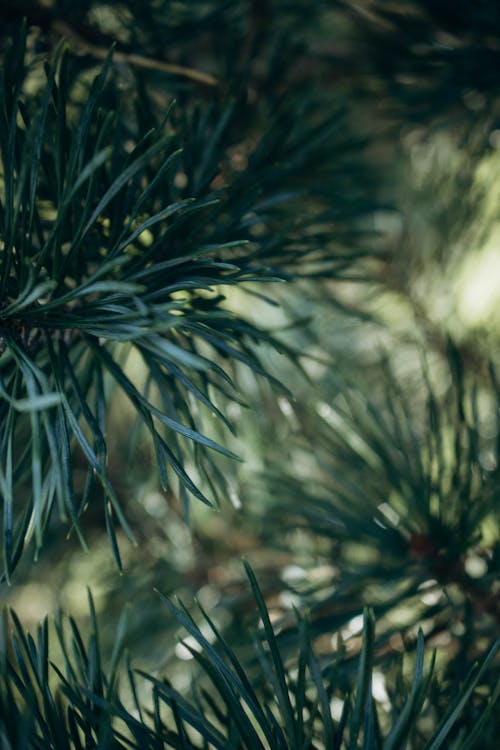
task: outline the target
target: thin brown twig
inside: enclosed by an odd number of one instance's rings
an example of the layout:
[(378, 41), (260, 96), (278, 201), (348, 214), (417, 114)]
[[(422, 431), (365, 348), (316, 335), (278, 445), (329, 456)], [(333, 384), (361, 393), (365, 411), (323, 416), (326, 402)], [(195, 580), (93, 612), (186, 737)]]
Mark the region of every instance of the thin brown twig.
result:
[[(218, 86), (219, 82), (217, 78), (211, 74), (191, 68), (173, 63), (169, 63), (132, 53), (126, 53), (118, 51), (114, 51), (113, 58), (116, 62), (121, 62), (145, 69), (156, 70), (188, 78), (202, 84), (210, 86)], [(62, 21), (58, 20), (52, 24), (54, 29), (64, 37), (73, 42), (79, 47), (82, 53), (86, 53), (98, 59), (104, 60), (108, 54), (108, 50), (88, 42), (84, 39), (68, 25)]]

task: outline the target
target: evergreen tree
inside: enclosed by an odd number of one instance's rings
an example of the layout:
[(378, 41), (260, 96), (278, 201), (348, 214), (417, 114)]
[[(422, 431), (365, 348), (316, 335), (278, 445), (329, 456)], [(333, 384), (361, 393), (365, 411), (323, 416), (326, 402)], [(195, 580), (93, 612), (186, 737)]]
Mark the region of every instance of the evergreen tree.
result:
[(381, 2), (280, 0), (4, 1), (0, 9), (2, 65), (0, 100), (0, 460), (2, 590), (12, 608), (3, 612), (0, 647), (0, 747), (5, 748), (385, 748), (494, 748), (498, 685), (498, 516), (500, 409), (496, 172), (500, 140), (496, 68), (500, 39), (497, 3)]

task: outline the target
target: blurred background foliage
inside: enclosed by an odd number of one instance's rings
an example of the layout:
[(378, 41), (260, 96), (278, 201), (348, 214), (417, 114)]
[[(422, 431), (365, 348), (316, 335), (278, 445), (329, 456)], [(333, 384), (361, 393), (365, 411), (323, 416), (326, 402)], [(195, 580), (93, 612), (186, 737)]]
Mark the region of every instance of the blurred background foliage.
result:
[[(105, 94), (107, 106), (117, 111), (125, 150), (160, 121), (174, 99), (170, 126), (182, 151), (173, 180), (173, 199), (218, 197), (222, 206), (209, 227), (193, 227), (202, 237), (247, 240), (254, 258), (288, 282), (188, 291), (195, 307), (214, 300), (281, 342), (285, 357), (263, 339), (256, 348), (262, 368), (283, 385), (257, 377), (240, 362), (229, 365), (243, 399), (220, 402), (237, 433), (234, 437), (220, 424), (209, 424), (209, 435), (244, 459), (240, 464), (215, 455), (212, 466), (226, 478), (217, 509), (194, 503), (186, 524), (186, 506), (174, 491), (160, 489), (152, 449), (121, 392), (112, 397), (107, 427), (109, 476), (138, 541), (135, 547), (117, 530), (124, 572), (118, 576), (101, 515), (90, 506), (81, 521), (90, 552), (53, 517), (36, 566), (28, 550), (3, 594), (27, 627), (61, 607), (89, 628), (86, 586), (90, 586), (101, 621), (103, 650), (111, 652), (119, 610), (129, 607), (128, 647), (136, 665), (158, 674), (174, 661), (180, 689), (189, 682), (183, 666), (193, 655), (177, 642), (178, 625), (167, 617), (154, 588), (189, 602), (195, 595), (228, 639), (246, 653), (247, 637), (241, 623), (254, 614), (240, 561), (243, 555), (255, 569), (285, 654), (298, 640), (292, 609), (308, 607), (317, 653), (326, 658), (346, 639), (349, 654), (358, 654), (363, 607), (371, 606), (377, 616), (376, 657), (380, 666), (376, 699), (382, 706), (396, 686), (390, 669), (416, 647), (418, 626), (436, 650), (443, 687), (429, 704), (415, 748), (432, 732), (433, 710), (444, 709), (473, 662), (486, 653), (498, 629), (498, 511), (500, 424), (500, 281), (499, 224), (500, 106), (497, 69), (500, 52), (500, 14), (497, 2), (369, 1), (278, 0), (117, 2), (3, 0), (0, 9), (0, 45), (6, 50), (23, 17), (28, 27), (26, 101), (44, 90), (43, 62), (63, 37), (68, 47), (69, 116), (78, 121), (92, 81), (111, 45), (116, 45)], [(470, 727), (498, 672), (491, 668), (463, 720)], [(136, 383), (145, 378), (139, 360), (130, 353), (125, 370)], [(75, 485), (83, 486), (87, 467), (79, 454), (74, 457)], [(481, 736), (484, 747), (495, 747), (492, 723)]]

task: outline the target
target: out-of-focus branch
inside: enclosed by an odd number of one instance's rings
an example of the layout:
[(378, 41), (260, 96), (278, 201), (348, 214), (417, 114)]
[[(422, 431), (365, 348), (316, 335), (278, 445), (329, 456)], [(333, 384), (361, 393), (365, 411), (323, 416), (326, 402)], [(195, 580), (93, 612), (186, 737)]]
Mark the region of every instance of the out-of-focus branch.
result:
[[(113, 54), (113, 59), (118, 62), (122, 62), (145, 69), (155, 70), (188, 78), (202, 84), (210, 86), (219, 86), (219, 80), (211, 74), (188, 67), (155, 59), (132, 53), (127, 53), (115, 50)], [(51, 25), (54, 30), (69, 41), (84, 54), (88, 54), (98, 59), (104, 60), (108, 53), (107, 49), (88, 42), (64, 21), (57, 20)]]

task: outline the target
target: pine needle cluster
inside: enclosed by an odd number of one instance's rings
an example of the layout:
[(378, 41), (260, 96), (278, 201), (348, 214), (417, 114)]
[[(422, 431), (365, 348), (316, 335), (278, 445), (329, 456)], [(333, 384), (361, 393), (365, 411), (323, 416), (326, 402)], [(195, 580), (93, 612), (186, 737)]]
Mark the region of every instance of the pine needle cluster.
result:
[[(481, 181), (491, 171), (498, 145), (498, 82), (492, 72), (500, 47), (500, 17), (495, 3), (378, 2), (279, 0), (113, 2), (5, 1), (0, 10), (0, 403), (1, 586), (14, 593), (51, 552), (63, 556), (78, 545), (91, 558), (104, 534), (130, 606), (128, 614), (110, 616), (89, 589), (85, 626), (70, 611), (28, 628), (14, 609), (5, 609), (0, 630), (0, 746), (6, 750), (146, 748), (379, 749), (494, 748), (498, 673), (498, 498), (500, 449), (500, 386), (496, 356), (497, 330), (457, 324), (422, 287), (438, 274), (443, 281), (467, 265), (466, 231), (476, 222), (483, 240), (498, 219)], [(180, 576), (163, 556), (154, 581), (161, 617), (155, 626), (134, 606), (128, 550), (135, 544), (149, 584), (151, 568), (140, 495), (120, 480), (127, 472), (156, 492), (180, 524), (207, 523), (217, 511), (242, 527), (243, 543), (217, 537), (215, 547), (249, 552), (238, 596), (224, 598), (226, 622), (203, 603), (184, 605), (164, 578)], [(438, 168), (425, 166), (441, 143), (472, 178), (461, 217), (444, 197), (442, 216), (430, 194)], [(169, 657), (165, 669), (139, 668), (130, 657), (131, 619), (146, 649), (158, 626), (170, 642), (177, 627), (183, 640), (172, 649), (193, 666), (191, 683)], [(199, 579), (214, 580), (216, 564), (200, 551)], [(241, 453), (251, 453), (250, 468), (237, 467)], [(477, 67), (480, 46), (492, 64)], [(402, 180), (409, 163), (417, 174)]]

